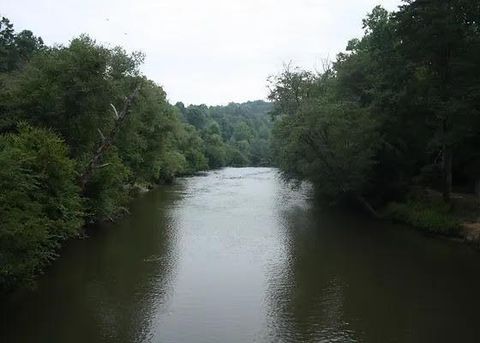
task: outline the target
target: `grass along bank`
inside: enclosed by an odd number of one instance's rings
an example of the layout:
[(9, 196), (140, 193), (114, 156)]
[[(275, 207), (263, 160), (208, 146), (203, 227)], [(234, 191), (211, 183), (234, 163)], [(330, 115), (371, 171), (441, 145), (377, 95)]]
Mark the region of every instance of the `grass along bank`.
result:
[(444, 202), (440, 193), (432, 190), (427, 189), (410, 194), (404, 201), (398, 202), (391, 202), (383, 209), (381, 213), (384, 218), (397, 222), (406, 224), (419, 230), (430, 234), (460, 239), (472, 244), (480, 249), (480, 199), (471, 194), (459, 193), (452, 193), (451, 202), (449, 203)]

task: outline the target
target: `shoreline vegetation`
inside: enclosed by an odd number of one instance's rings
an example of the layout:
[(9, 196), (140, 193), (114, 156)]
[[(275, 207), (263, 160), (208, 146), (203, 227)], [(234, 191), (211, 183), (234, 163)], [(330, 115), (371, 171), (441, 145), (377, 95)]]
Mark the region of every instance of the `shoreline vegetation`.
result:
[(269, 85), (275, 123), (272, 132), (272, 147), (273, 159), (286, 180), (307, 180), (313, 184), (317, 195), (328, 205), (353, 204), (364, 209), (375, 217), (404, 223), (430, 234), (459, 238), (479, 246), (480, 237), (480, 94), (480, 3), (465, 0), (441, 1), (410, 1), (405, 1), (395, 12), (389, 12), (378, 5), (363, 20), (364, 36), (349, 41), (344, 52), (339, 53), (334, 61), (324, 61), (323, 70), (314, 72), (288, 64), (283, 72), (270, 78)]
[(117, 216), (126, 213), (129, 200), (137, 194), (157, 184), (172, 182), (175, 177), (227, 166), (252, 166), (270, 164), (268, 144), (272, 125), (269, 114), (272, 105), (264, 101), (252, 101), (240, 104), (232, 103), (225, 106), (170, 104), (163, 89), (140, 73), (139, 69), (144, 57), (140, 52), (127, 53), (120, 47), (109, 48), (84, 35), (73, 39), (66, 45), (47, 46), (28, 29), (17, 33), (8, 19), (0, 16), (0, 165), (0, 218), (0, 293), (32, 285), (37, 275), (58, 256), (58, 251), (65, 241), (80, 235), (84, 224), (113, 219)]
[(47, 46), (29, 30), (16, 32), (8, 19), (0, 16), (0, 214), (0, 293), (31, 285), (42, 270), (57, 257), (57, 252), (66, 240), (79, 236), (85, 223), (114, 219), (117, 215), (128, 212), (126, 206), (133, 197), (158, 184), (173, 182), (176, 177), (229, 166), (276, 166), (286, 180), (312, 182), (317, 196), (329, 205), (356, 204), (377, 217), (404, 223), (431, 234), (459, 238), (480, 246), (480, 42), (480, 5), (471, 0), (407, 1), (394, 13), (377, 6), (363, 20), (364, 37), (349, 41), (345, 52), (339, 53), (334, 61), (325, 61), (321, 72), (312, 72), (288, 64), (280, 74), (269, 77), (269, 99), (221, 106), (170, 104), (164, 89), (139, 72), (145, 56), (138, 52), (128, 53), (120, 47), (108, 48), (85, 35), (73, 39), (66, 45)]
[(415, 194), (411, 194), (408, 199), (402, 202), (390, 202), (382, 210), (382, 218), (390, 221), (406, 224), (419, 231), (437, 236), (441, 236), (464, 242), (480, 250), (480, 201), (475, 195), (464, 193), (452, 193), (450, 203), (445, 203), (440, 192), (429, 189), (422, 190), (417, 190)]

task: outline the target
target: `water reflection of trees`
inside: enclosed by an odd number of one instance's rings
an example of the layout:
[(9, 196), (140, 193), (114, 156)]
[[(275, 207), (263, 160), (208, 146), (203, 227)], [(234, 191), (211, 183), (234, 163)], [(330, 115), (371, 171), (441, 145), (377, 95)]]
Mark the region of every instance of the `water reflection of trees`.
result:
[(62, 252), (62, 256), (39, 282), (37, 290), (19, 295), (1, 309), (9, 316), (2, 316), (2, 336), (8, 341), (36, 341), (61, 342), (131, 342), (148, 340), (150, 325), (154, 312), (161, 310), (162, 303), (167, 300), (176, 260), (176, 239), (170, 207), (177, 199), (179, 193), (172, 190), (156, 190), (134, 201), (129, 215), (115, 223), (102, 225), (91, 230), (91, 237), (86, 240), (72, 242)]
[(343, 318), (344, 294), (344, 288), (343, 280), (338, 277), (333, 261), (335, 252), (312, 228), (318, 219), (304, 201), (292, 202), (281, 202), (283, 206), (279, 210), (280, 223), (285, 246), (282, 267), (269, 274), (268, 304), (269, 308), (268, 314), (269, 318), (267, 340), (271, 341), (308, 342), (317, 342), (322, 340), (335, 341), (349, 341), (352, 336)]
[(135, 203), (131, 216), (121, 224), (120, 233), (112, 237), (103, 248), (98, 249), (100, 264), (104, 270), (95, 272), (95, 275), (101, 275), (101, 280), (90, 284), (90, 291), (94, 296), (90, 304), (96, 307), (96, 319), (102, 327), (101, 332), (113, 341), (117, 342), (122, 341), (128, 342), (148, 340), (152, 328), (155, 324), (150, 322), (156, 317), (156, 313), (162, 310), (162, 305), (167, 301), (176, 261), (177, 250), (176, 243), (176, 232), (174, 228), (174, 219), (170, 209), (178, 196), (178, 189), (156, 190)]
[(280, 269), (269, 274), (268, 303), (269, 318), (267, 340), (288, 342), (355, 341), (454, 341), (460, 330), (462, 337), (475, 337), (477, 331), (471, 316), (480, 299), (463, 295), (467, 287), (473, 294), (480, 281), (474, 275), (475, 263), (460, 254), (457, 248), (446, 242), (425, 238), (414, 232), (389, 228), (385, 222), (373, 222), (358, 215), (343, 213), (332, 213), (304, 207), (286, 206), (281, 214), (283, 234), (287, 243)]

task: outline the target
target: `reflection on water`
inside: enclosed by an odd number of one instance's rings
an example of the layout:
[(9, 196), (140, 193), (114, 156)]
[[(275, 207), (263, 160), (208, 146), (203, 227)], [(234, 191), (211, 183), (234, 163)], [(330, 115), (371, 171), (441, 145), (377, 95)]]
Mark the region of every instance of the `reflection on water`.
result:
[(164, 300), (172, 290), (171, 280), (176, 261), (174, 254), (175, 236), (174, 221), (168, 209), (178, 200), (178, 194), (169, 190), (149, 193), (132, 206), (132, 215), (113, 225), (106, 225), (97, 229), (90, 239), (72, 242), (61, 254), (62, 255), (39, 281), (38, 288), (32, 292), (21, 292), (2, 304), (1, 311), (0, 342), (132, 342), (146, 337), (153, 313), (153, 305)]
[(266, 168), (244, 168), (215, 171), (204, 176), (182, 179), (174, 186), (160, 188), (135, 201), (130, 216), (115, 224), (104, 225), (89, 239), (72, 243), (62, 252), (62, 256), (39, 282), (38, 289), (32, 292), (21, 292), (1, 303), (0, 342), (428, 342), (480, 342), (480, 327), (477, 323), (477, 312), (480, 307), (480, 276), (480, 254), (456, 243), (424, 237), (418, 233), (356, 216), (322, 211), (309, 200), (308, 188), (293, 190), (281, 183), (275, 170)]
[(284, 216), (289, 245), (287, 262), (282, 270), (272, 276), (269, 291), (271, 321), (268, 328), (272, 341), (307, 342), (480, 342), (480, 326), (476, 325), (480, 298), (476, 291), (480, 286), (479, 270), (480, 266), (480, 256), (477, 252), (457, 243), (422, 236), (415, 232), (399, 227), (389, 227), (383, 222), (376, 222), (357, 216), (348, 216), (343, 213), (327, 213), (315, 207), (287, 210)]

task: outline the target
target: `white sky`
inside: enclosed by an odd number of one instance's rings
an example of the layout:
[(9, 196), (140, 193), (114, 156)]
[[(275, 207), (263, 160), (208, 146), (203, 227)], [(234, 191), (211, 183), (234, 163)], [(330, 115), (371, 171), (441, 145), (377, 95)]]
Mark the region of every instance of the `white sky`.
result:
[(99, 42), (109, 46), (122, 45), (127, 51), (140, 50), (146, 54), (145, 65), (141, 68), (148, 77), (164, 87), (171, 102), (182, 101), (187, 104), (225, 104), (232, 101), (239, 102), (266, 98), (266, 77), (281, 71), (283, 63), (291, 62), (308, 69), (320, 68), (322, 59), (333, 59), (338, 52), (344, 49), (349, 39), (361, 36), (361, 20), (376, 5), (380, 4), (392, 11), (400, 4), (400, 0), (159, 0), (75, 0), (0, 0), (0, 14), (9, 18), (17, 30), (29, 29), (43, 38), (47, 44), (65, 43), (82, 33), (87, 33)]

